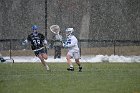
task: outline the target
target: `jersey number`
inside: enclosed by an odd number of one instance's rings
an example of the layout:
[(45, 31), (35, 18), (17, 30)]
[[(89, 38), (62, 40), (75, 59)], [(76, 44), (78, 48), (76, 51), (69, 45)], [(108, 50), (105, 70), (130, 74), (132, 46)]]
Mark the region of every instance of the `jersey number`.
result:
[(71, 44), (71, 39), (68, 39), (67, 41), (67, 45), (70, 44)]
[(40, 40), (33, 40), (34, 44), (35, 45), (39, 45), (40, 44)]

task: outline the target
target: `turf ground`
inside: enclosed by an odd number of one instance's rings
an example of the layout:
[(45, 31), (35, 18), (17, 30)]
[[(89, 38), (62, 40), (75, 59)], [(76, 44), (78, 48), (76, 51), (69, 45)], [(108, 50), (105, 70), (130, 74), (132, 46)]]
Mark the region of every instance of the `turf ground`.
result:
[(78, 67), (74, 63), (75, 68), (75, 72), (68, 72), (66, 69), (68, 64), (64, 63), (49, 63), (49, 65), (51, 69), (51, 71), (46, 71), (43, 67), (41, 63), (18, 63), (10, 64), (0, 63), (0, 93), (140, 93), (140, 63), (83, 63), (83, 72), (78, 72)]

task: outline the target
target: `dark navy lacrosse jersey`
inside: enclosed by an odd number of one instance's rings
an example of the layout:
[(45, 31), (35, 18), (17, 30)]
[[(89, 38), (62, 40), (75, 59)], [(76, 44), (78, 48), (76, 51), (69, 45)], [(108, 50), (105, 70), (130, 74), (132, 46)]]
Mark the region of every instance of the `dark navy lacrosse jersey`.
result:
[(43, 34), (39, 33), (35, 34), (35, 36), (32, 32), (30, 35), (29, 34), (27, 40), (31, 42), (31, 46), (32, 50), (35, 50), (40, 48), (44, 46), (44, 44), (43, 43), (45, 38)]

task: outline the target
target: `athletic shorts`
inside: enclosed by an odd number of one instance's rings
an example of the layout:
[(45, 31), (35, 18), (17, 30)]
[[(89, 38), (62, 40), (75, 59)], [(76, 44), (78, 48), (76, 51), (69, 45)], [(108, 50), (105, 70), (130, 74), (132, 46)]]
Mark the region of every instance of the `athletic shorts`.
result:
[(80, 52), (78, 51), (68, 51), (67, 55), (68, 55), (72, 56), (70, 57), (76, 59), (80, 59)]
[(41, 49), (34, 50), (34, 53), (37, 57), (39, 54), (46, 53), (47, 55), (47, 49), (45, 48), (39, 48)]

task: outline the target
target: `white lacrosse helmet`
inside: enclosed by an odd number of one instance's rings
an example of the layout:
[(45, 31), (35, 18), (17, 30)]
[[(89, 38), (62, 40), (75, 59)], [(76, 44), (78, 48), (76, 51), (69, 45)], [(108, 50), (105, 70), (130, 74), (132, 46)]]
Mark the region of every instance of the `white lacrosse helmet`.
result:
[(68, 28), (64, 31), (66, 32), (66, 36), (72, 35), (70, 34), (75, 30), (72, 28)]

